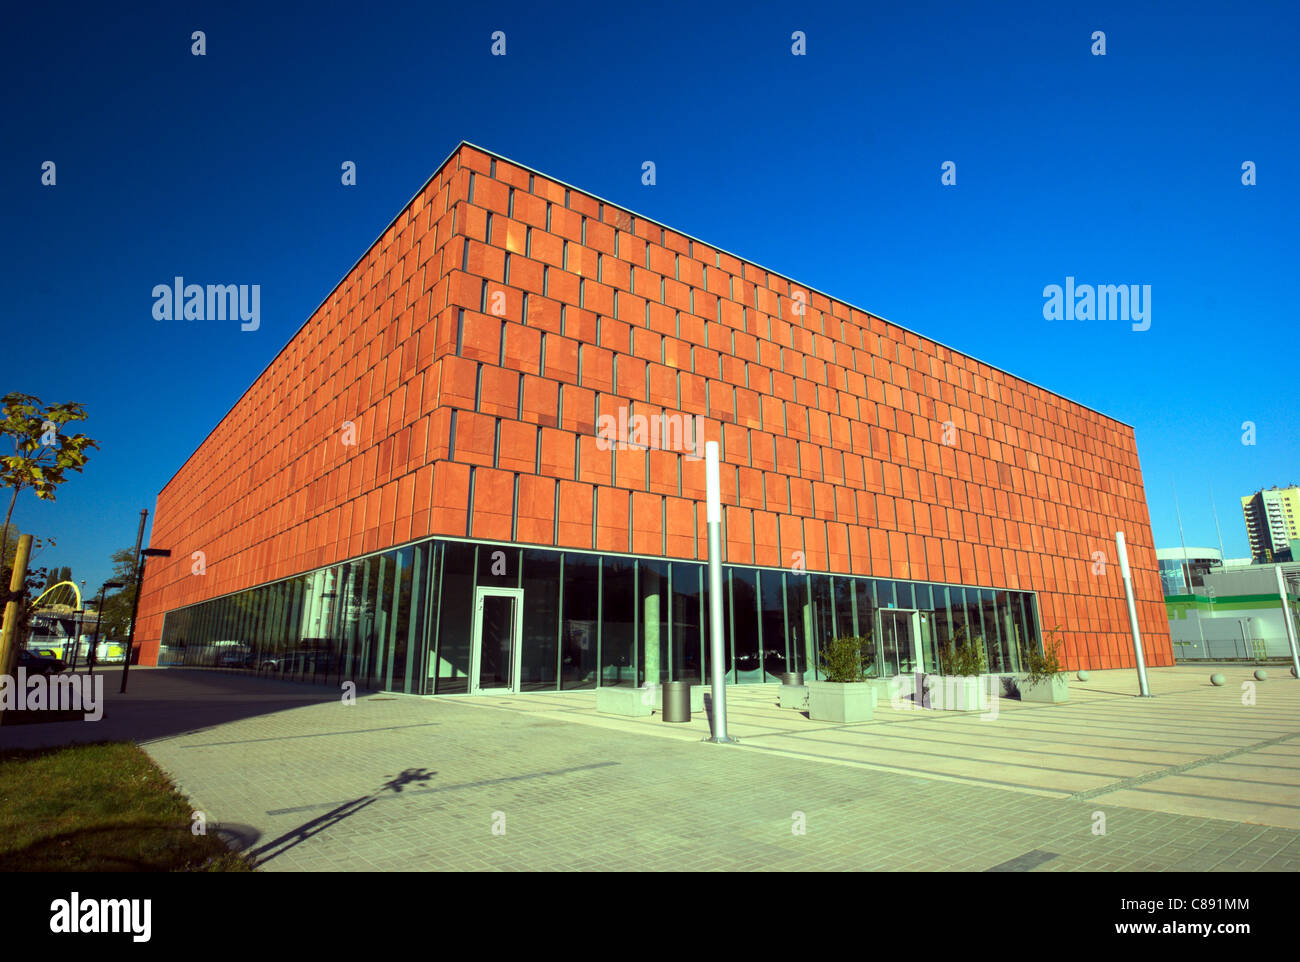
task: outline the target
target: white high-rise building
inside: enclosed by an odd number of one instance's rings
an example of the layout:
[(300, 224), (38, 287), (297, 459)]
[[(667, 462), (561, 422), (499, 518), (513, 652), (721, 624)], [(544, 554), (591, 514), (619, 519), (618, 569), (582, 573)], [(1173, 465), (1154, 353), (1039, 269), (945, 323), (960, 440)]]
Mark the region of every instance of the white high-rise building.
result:
[(1258, 562), (1288, 561), (1292, 559), (1292, 544), (1300, 539), (1300, 487), (1293, 485), (1285, 488), (1275, 487), (1240, 498), (1253, 558)]

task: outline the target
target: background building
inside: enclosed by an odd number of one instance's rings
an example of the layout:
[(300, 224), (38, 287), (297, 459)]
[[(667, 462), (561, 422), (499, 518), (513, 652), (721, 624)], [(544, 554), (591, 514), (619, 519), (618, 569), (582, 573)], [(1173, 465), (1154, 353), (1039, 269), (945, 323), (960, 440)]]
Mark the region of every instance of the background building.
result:
[(1156, 554), (1164, 596), (1190, 594), (1193, 588), (1202, 586), (1204, 576), (1207, 572), (1222, 567), (1224, 562), (1218, 549), (1203, 547), (1171, 548), (1157, 549)]
[(1272, 487), (1241, 498), (1242, 507), (1253, 559), (1257, 562), (1291, 561), (1293, 557), (1292, 544), (1300, 538), (1300, 487), (1293, 485), (1285, 488)]
[[(1193, 559), (1188, 565), (1193, 577), (1190, 590), (1178, 583), (1177, 568), (1166, 582), (1166, 606), (1174, 650), (1177, 660), (1289, 658), (1291, 653), (1284, 620), (1286, 611), (1299, 629), (1295, 608), (1300, 590), (1300, 563), (1239, 566), (1203, 565)], [(1277, 587), (1275, 569), (1280, 567), (1286, 580), (1289, 607), (1285, 608)], [(1188, 555), (1198, 555), (1209, 549), (1188, 548)]]
[(1126, 533), (1149, 665), (1173, 663), (1133, 428), (847, 304), (467, 143), (453, 153), (161, 491), (150, 543), (173, 553), (146, 568), (139, 624), (143, 660), (232, 667), (419, 692), (558, 689), (705, 677), (708, 628), (703, 464), (691, 443), (602, 438), (600, 426), (669, 417), (722, 444), (727, 656), (733, 682), (762, 681), (788, 670), (814, 670), (818, 646), (839, 634), (870, 636), (871, 670), (882, 675), (933, 664), (944, 643), (968, 637), (984, 645), (992, 670), (1014, 670), (1044, 632), (1054, 632), (1069, 667), (1113, 668), (1134, 663), (1113, 533)]

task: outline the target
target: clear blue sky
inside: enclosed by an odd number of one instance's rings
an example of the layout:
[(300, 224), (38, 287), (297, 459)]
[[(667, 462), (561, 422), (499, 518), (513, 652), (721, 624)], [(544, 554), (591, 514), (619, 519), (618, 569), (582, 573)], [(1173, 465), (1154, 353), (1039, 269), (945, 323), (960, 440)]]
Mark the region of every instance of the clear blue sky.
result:
[[(0, 118), (5, 390), (85, 403), (102, 448), (50, 505), (23, 495), (16, 522), (57, 541), (36, 563), (71, 566), (93, 591), (163, 485), (454, 146), (464, 138), (811, 285), (1135, 426), (1157, 544), (1178, 544), (1170, 482), (1177, 482), (1188, 544), (1217, 545), (1208, 492), (1213, 485), (1229, 556), (1248, 553), (1237, 497), (1263, 486), (1298, 480), (1294, 292), (1297, 258), (1297, 4), (745, 4), (720, 14), (705, 5), (493, 4), (483, 10), (428, 4), (17, 5), (9, 9), (0, 54), (7, 104)], [(178, 274), (198, 283), (261, 284), (261, 330), (243, 334), (236, 323), (153, 320), (151, 289)], [(1123, 321), (1044, 321), (1042, 289), (1070, 275), (1082, 283), (1152, 285), (1152, 328), (1136, 333)], [(957, 187), (940, 186), (941, 163), (957, 163)], [(206, 31), (207, 56), (191, 56), (191, 31)], [(506, 31), (507, 56), (490, 56), (492, 31)], [(342, 161), (357, 163), (357, 187), (340, 185)], [(792, 31), (807, 33), (807, 57), (791, 56)], [(658, 185), (641, 186), (642, 161), (657, 163)], [(1092, 31), (1106, 31), (1107, 55), (1090, 55)], [(57, 163), (57, 186), (41, 186), (41, 164)], [(1256, 162), (1258, 185), (1241, 185), (1242, 162)], [(1258, 444), (1242, 446), (1244, 420), (1257, 424)]]

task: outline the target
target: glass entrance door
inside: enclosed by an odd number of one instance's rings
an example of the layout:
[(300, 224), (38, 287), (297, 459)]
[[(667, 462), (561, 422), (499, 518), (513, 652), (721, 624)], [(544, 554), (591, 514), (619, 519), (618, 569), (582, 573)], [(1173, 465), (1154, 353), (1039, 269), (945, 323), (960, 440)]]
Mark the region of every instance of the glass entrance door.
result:
[(920, 640), (919, 611), (903, 609), (879, 609), (878, 614), (878, 636), (881, 640), (882, 676), (890, 676), (924, 670)]
[(519, 688), (523, 601), (523, 591), (519, 589), (477, 588), (473, 625), (470, 680), (470, 694), (518, 692)]

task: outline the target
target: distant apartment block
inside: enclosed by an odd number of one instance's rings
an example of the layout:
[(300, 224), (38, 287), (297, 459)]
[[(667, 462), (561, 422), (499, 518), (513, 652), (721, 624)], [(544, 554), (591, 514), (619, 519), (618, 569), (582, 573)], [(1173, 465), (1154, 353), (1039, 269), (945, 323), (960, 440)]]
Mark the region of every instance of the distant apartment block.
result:
[(1300, 487), (1293, 485), (1285, 488), (1272, 487), (1241, 498), (1242, 507), (1253, 559), (1259, 563), (1292, 560), (1292, 546), (1300, 537)]

